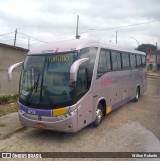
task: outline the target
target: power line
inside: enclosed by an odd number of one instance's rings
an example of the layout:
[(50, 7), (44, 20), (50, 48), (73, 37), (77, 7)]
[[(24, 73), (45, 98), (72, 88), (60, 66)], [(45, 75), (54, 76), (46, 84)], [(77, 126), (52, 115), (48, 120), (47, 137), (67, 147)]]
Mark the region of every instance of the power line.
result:
[(1, 34), (0, 36), (2, 36), (14, 33), (15, 32), (11, 32), (9, 33)]
[[(14, 40), (14, 38), (10, 38), (10, 39), (4, 39), (3, 41), (10, 41), (10, 40)], [(2, 41), (2, 40), (1, 41)]]
[[(13, 32), (5, 33), (0, 35), (2, 39), (3, 36), (3, 40), (0, 40), (6, 42), (7, 40), (9, 41), (14, 40), (14, 46), (17, 45), (19, 46), (22, 45), (24, 46), (25, 45), (24, 43), (20, 43), (19, 41), (24, 42), (26, 42), (26, 44), (28, 47), (28, 49), (30, 45), (33, 45), (29, 43), (33, 42), (35, 45), (34, 41), (35, 42), (39, 43), (37, 44), (42, 43), (48, 43), (44, 41), (43, 41), (28, 35), (17, 31), (17, 29)], [(8, 42), (8, 44), (12, 44), (12, 42)], [(12, 37), (14, 38), (11, 38)]]
[[(40, 41), (46, 43), (47, 43), (47, 42), (40, 40), (36, 38), (30, 36), (26, 34), (22, 33), (18, 31), (17, 30), (17, 34), (19, 34), (29, 37), (38, 41)], [(0, 35), (1, 36), (9, 35), (10, 34), (15, 33), (15, 31), (13, 32), (11, 32), (3, 34)]]
[(23, 35), (29, 37), (38, 41), (40, 41), (44, 43), (48, 43), (44, 41), (38, 39), (25, 34), (20, 32), (18, 32), (18, 33)]
[(160, 20), (153, 20), (155, 21), (151, 21), (140, 23), (127, 25), (114, 27), (101, 29), (90, 29), (90, 31), (84, 32), (80, 34), (86, 33), (100, 31), (107, 30), (111, 30), (121, 28), (129, 27), (141, 25), (151, 23), (160, 21)]

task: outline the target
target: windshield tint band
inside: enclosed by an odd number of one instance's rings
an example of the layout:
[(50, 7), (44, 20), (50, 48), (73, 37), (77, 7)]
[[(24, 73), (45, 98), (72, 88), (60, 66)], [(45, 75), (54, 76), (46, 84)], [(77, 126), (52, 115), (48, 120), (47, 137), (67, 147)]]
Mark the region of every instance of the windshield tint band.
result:
[(29, 114), (33, 115), (46, 116), (50, 116), (50, 118), (53, 114), (52, 110), (40, 109), (31, 108), (26, 106), (22, 104), (20, 104), (20, 109)]

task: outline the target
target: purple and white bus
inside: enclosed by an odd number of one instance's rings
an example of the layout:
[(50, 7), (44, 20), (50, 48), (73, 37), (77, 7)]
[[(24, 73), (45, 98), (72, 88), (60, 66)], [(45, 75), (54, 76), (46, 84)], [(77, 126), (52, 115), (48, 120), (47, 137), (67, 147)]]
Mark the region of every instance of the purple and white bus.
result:
[(114, 45), (102, 43), (96, 40), (84, 39), (77, 39), (75, 40), (68, 40), (55, 42), (46, 44), (36, 49), (30, 50), (26, 57), (25, 61), (13, 65), (9, 68), (8, 72), (10, 80), (12, 79), (12, 73), (13, 69), (21, 65), (22, 65), (22, 69), (20, 81), (19, 96), (19, 118), (20, 122), (23, 126), (30, 127), (49, 129), (57, 131), (70, 132), (75, 132), (92, 123), (95, 128), (100, 125), (104, 116), (119, 107), (123, 105), (131, 100), (138, 101), (140, 95), (144, 93), (147, 85), (146, 54), (138, 51), (118, 47)]

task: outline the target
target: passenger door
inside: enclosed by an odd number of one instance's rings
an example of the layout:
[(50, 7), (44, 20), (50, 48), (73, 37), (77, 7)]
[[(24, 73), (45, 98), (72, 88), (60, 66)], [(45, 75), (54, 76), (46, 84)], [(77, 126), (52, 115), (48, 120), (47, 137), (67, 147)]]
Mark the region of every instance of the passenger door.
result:
[(92, 121), (92, 94), (88, 94), (87, 91), (88, 91), (87, 84), (87, 69), (84, 67), (80, 67), (78, 71), (77, 80), (77, 92), (76, 90), (77, 96), (77, 100), (80, 99), (78, 109), (78, 128), (82, 128), (91, 123)]

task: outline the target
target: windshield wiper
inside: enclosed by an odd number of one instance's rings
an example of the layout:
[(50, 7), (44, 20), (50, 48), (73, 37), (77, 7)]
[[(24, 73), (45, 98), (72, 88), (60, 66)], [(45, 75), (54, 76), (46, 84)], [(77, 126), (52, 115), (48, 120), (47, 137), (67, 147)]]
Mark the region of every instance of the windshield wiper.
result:
[(26, 104), (30, 103), (29, 102), (29, 100), (32, 94), (34, 89), (36, 89), (36, 93), (37, 91), (38, 86), (39, 84), (39, 80), (40, 74), (39, 72), (37, 79), (37, 81), (33, 83), (35, 84), (30, 88), (26, 98)]

